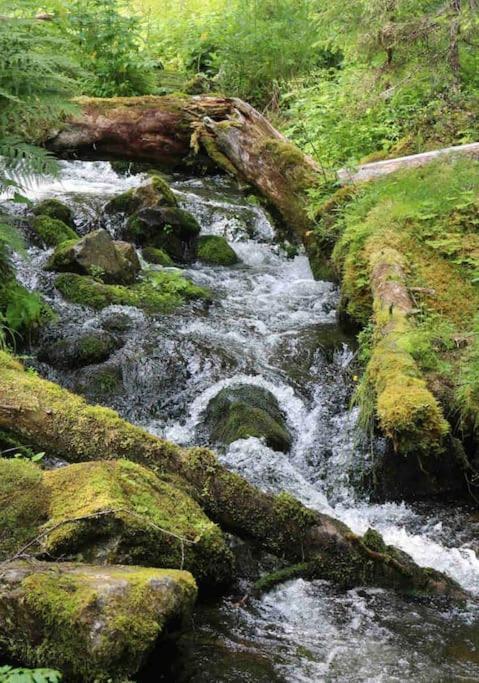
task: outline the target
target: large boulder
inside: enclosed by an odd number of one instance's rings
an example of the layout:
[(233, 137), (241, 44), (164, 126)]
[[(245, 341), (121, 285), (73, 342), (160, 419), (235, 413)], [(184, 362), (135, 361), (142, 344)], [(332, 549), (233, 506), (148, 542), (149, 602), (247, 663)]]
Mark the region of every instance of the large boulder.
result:
[(65, 680), (86, 683), (112, 682), (119, 683), (128, 679), (139, 670), (160, 637), (180, 629), (188, 620), (196, 598), (196, 587), (193, 577), (185, 571), (116, 566), (105, 567), (68, 563), (52, 563), (16, 561), (4, 565), (0, 574), (0, 647), (3, 654), (26, 666), (60, 669), (65, 674)]
[[(119, 460), (82, 463), (42, 472), (35, 464), (12, 460), (0, 460), (0, 528), (3, 533), (0, 539), (0, 560), (7, 558), (20, 549), (21, 545), (39, 537), (29, 551), (38, 558), (80, 560), (96, 564), (123, 564), (188, 569), (202, 585), (212, 587), (223, 584), (230, 580), (232, 572), (232, 555), (218, 526), (211, 521), (184, 489), (183, 482), (163, 479), (144, 467), (130, 461)], [(2, 553), (2, 537), (7, 544)], [(16, 473), (20, 489), (15, 488)]]
[(239, 259), (236, 253), (224, 237), (215, 235), (205, 235), (199, 237), (197, 243), (197, 256), (198, 260), (209, 265), (213, 265), (230, 266), (238, 263)]
[(130, 284), (134, 282), (141, 269), (140, 263), (133, 245), (127, 243), (114, 241), (106, 230), (100, 229), (90, 233), (78, 240), (65, 242), (58, 247), (49, 260), (47, 268), (58, 272), (71, 272), (84, 275), (93, 275), (102, 279), (105, 283), (114, 284)]
[(153, 175), (148, 182), (137, 188), (133, 188), (113, 198), (105, 205), (104, 209), (108, 214), (117, 213), (121, 213), (126, 215), (130, 215), (141, 209), (161, 206), (176, 207), (177, 203), (176, 197), (166, 181), (160, 175)]
[(237, 440), (252, 437), (264, 439), (267, 445), (274, 450), (286, 452), (290, 449), (292, 440), (285, 423), (285, 417), (272, 393), (265, 389), (254, 385), (241, 385), (224, 388), (211, 400), (206, 409), (204, 425), (209, 434), (210, 441), (227, 445)]
[(201, 228), (197, 221), (191, 213), (182, 209), (173, 207), (154, 207), (142, 209), (133, 214), (127, 222), (125, 238), (141, 246), (151, 246), (164, 250), (175, 262), (189, 262), (194, 260), (196, 240), (200, 232)]

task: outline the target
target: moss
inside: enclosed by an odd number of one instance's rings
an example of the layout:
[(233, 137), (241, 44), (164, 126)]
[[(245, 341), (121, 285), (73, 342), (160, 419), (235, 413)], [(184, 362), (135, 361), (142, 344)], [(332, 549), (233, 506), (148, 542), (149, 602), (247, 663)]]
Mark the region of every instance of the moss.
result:
[(38, 203), (33, 209), (33, 214), (37, 216), (46, 216), (60, 221), (70, 227), (73, 227), (73, 213), (71, 209), (57, 199), (47, 199)]
[(143, 258), (148, 262), (152, 264), (159, 265), (166, 267), (171, 267), (175, 265), (172, 259), (166, 252), (161, 249), (153, 247), (145, 247), (142, 252)]
[[(54, 665), (65, 673), (69, 680), (91, 683), (119, 682), (128, 679), (140, 668), (143, 659), (170, 622), (183, 622), (190, 612), (196, 595), (196, 586), (189, 573), (170, 570), (113, 567), (103, 570), (97, 567), (66, 564), (55, 565), (39, 564), (33, 567), (18, 563), (10, 569), (16, 576), (16, 590), (23, 598), (15, 607), (18, 620), (13, 621), (9, 632), (4, 631), (0, 636), (4, 650), (13, 656), (31, 665), (48, 666)], [(30, 625), (31, 632), (23, 626), (24, 622)]]
[(295, 578), (303, 577), (307, 577), (310, 570), (310, 565), (307, 563), (302, 563), (295, 565), (286, 567), (262, 576), (259, 580), (255, 582), (254, 587), (255, 592), (262, 593), (269, 591), (279, 584)]
[(33, 220), (31, 225), (34, 231), (46, 245), (50, 247), (60, 245), (67, 241), (75, 240), (79, 239), (74, 230), (65, 223), (55, 218), (43, 215), (38, 215)]
[(62, 269), (70, 267), (72, 262), (71, 250), (78, 244), (80, 238), (72, 238), (57, 244), (55, 250), (51, 256), (50, 256), (46, 266), (48, 270), (61, 271)]
[(366, 546), (370, 549), (377, 552), (383, 553), (387, 550), (386, 545), (380, 533), (374, 529), (369, 528), (363, 537), (363, 541)]
[(67, 300), (77, 304), (88, 306), (95, 309), (101, 309), (110, 305), (126, 305), (138, 307), (151, 314), (164, 313), (170, 313), (189, 300), (197, 299), (210, 300), (211, 296), (209, 291), (191, 282), (178, 273), (174, 272), (150, 272), (143, 281), (129, 287), (118, 285), (107, 285), (99, 282), (90, 277), (67, 273), (59, 275), (56, 279), (55, 286)]
[(212, 235), (200, 236), (198, 240), (197, 254), (198, 260), (211, 265), (231, 266), (239, 262), (238, 257), (225, 238), (220, 236)]
[[(83, 559), (91, 562), (106, 561), (110, 564), (135, 564), (188, 569), (202, 585), (214, 586), (229, 580), (232, 569), (232, 556), (218, 527), (206, 517), (199, 506), (184, 492), (140, 465), (121, 460), (114, 462), (96, 462), (74, 465), (44, 473), (44, 483), (50, 498), (49, 519), (44, 529), (52, 528), (52, 532), (45, 539), (43, 551), (54, 557), (75, 557), (80, 553)], [(64, 520), (93, 514), (101, 517), (55, 527)]]
[(48, 508), (48, 491), (42, 483), (42, 474), (40, 468), (29, 461), (15, 458), (17, 459), (0, 459), (0, 560), (4, 560), (13, 555), (24, 545), (37, 536), (39, 527), (46, 520)]
[(163, 206), (170, 207), (178, 207), (177, 198), (165, 179), (157, 173), (152, 174), (149, 182), (137, 188), (133, 188), (111, 199), (105, 206), (106, 211), (112, 213), (117, 212), (130, 216), (137, 211), (141, 209)]

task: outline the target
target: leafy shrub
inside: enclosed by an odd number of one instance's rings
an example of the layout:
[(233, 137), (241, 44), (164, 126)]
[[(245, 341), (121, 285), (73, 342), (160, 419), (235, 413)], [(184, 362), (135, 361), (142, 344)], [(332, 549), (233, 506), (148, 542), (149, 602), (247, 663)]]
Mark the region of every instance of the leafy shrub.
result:
[(36, 669), (14, 668), (10, 666), (2, 666), (0, 669), (0, 683), (59, 683), (62, 679), (62, 675), (57, 671), (49, 669)]

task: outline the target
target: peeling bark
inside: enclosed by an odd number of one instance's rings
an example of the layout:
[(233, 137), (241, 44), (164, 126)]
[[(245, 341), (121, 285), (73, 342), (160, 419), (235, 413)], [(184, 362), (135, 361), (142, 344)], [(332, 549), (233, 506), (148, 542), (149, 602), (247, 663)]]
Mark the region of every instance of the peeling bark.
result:
[(215, 97), (178, 95), (178, 96), (101, 99), (80, 98), (76, 101), (82, 113), (67, 121), (64, 128), (46, 142), (46, 146), (60, 157), (75, 157), (87, 159), (122, 159), (151, 162), (166, 170), (198, 170), (207, 166), (222, 169), (241, 180), (248, 182), (274, 207), (282, 218), (301, 238), (312, 225), (306, 211), (307, 191), (321, 180), (320, 168), (281, 134), (255, 109), (239, 99)]

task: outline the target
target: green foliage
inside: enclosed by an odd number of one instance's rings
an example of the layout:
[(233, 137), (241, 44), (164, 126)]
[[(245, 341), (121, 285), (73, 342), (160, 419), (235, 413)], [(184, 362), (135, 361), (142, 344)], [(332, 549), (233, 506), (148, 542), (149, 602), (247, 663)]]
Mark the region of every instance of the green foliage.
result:
[(41, 669), (35, 669), (15, 668), (7, 665), (0, 667), (0, 683), (59, 683), (62, 679), (60, 672), (50, 669), (43, 668)]
[(155, 89), (154, 63), (147, 48), (143, 23), (137, 15), (132, 15), (129, 4), (121, 0), (71, 0), (69, 5), (70, 12), (67, 23), (68, 31), (80, 50), (86, 74), (82, 82), (82, 89), (85, 94), (102, 97), (142, 95), (152, 93)]
[(55, 124), (64, 113), (73, 110), (67, 99), (73, 92), (75, 74), (77, 70), (75, 63), (69, 56), (71, 51), (58, 25), (54, 22), (35, 20), (38, 6), (30, 0), (25, 0), (20, 7), (15, 3), (3, 0), (0, 4), (0, 12), (5, 16), (0, 23), (0, 154), (3, 158), (0, 168), (0, 191), (9, 186), (17, 187), (39, 173), (52, 173), (56, 168), (53, 157), (33, 144), (42, 140), (51, 126)]

